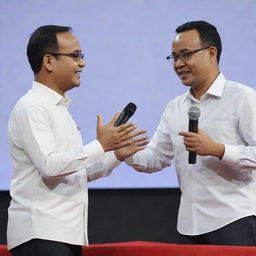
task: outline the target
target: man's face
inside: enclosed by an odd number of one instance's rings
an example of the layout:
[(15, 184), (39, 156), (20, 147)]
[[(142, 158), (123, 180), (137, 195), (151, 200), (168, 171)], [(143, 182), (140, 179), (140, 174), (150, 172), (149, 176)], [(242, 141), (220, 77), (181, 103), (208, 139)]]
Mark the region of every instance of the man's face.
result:
[[(182, 60), (179, 58), (173, 63), (174, 70), (180, 78), (182, 83), (187, 86), (191, 86), (193, 88), (204, 87), (207, 82), (207, 80), (211, 71), (209, 49), (203, 49), (192, 54)], [(172, 44), (172, 55), (176, 56), (181, 54), (202, 48), (202, 47), (198, 32), (195, 30), (190, 30), (177, 34)]]
[[(70, 56), (59, 55), (56, 58), (54, 69), (54, 78), (55, 82), (58, 87), (58, 89), (64, 93), (69, 90), (80, 85), (80, 74), (82, 70), (86, 63), (81, 59), (76, 59)], [(69, 32), (65, 32), (63, 33), (57, 33), (57, 37), (59, 48), (57, 51), (59, 53), (69, 54), (70, 53), (81, 53), (81, 48), (79, 42), (75, 36)]]

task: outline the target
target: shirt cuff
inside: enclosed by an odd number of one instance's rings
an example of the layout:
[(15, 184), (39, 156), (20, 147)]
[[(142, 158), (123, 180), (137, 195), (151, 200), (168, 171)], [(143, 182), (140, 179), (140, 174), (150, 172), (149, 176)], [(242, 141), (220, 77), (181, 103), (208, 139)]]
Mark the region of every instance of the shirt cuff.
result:
[(103, 148), (98, 140), (95, 140), (83, 146), (83, 150), (85, 154), (86, 158), (88, 158), (88, 160), (96, 161), (103, 157), (105, 152), (104, 152)]
[(115, 155), (113, 150), (112, 152), (111, 150), (111, 152), (106, 153), (108, 154), (106, 158), (104, 160), (104, 164), (107, 164), (105, 165), (111, 167), (109, 168), (114, 168), (118, 166), (121, 162), (122, 164), (122, 161), (118, 160)]
[(239, 148), (237, 146), (229, 145), (224, 145), (225, 147), (225, 149), (223, 157), (221, 161), (221, 162), (230, 166), (234, 166), (239, 158)]

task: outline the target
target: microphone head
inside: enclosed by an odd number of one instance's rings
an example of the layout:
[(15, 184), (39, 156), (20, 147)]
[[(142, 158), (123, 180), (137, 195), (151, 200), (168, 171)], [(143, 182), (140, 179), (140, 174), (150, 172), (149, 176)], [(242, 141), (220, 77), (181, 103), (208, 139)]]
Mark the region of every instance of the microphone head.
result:
[(200, 108), (196, 106), (192, 106), (188, 111), (189, 119), (192, 120), (198, 120), (198, 119), (200, 115)]
[(127, 116), (131, 117), (135, 112), (137, 108), (135, 104), (131, 102), (129, 103), (128, 104), (123, 110), (123, 111)]

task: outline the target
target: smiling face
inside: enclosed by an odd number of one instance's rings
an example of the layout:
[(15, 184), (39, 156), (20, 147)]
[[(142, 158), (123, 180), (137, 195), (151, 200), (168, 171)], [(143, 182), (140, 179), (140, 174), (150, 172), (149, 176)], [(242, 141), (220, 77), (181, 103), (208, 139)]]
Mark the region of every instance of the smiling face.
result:
[[(63, 94), (67, 91), (71, 89), (80, 85), (80, 74), (82, 70), (86, 63), (81, 59), (77, 60), (70, 56), (60, 55), (58, 56), (50, 56), (55, 59), (52, 71), (52, 81), (54, 81), (55, 87), (54, 85), (56, 91), (57, 89), (59, 93)], [(57, 51), (59, 53), (65, 53), (63, 54), (72, 53), (81, 53), (81, 48), (79, 42), (73, 34), (69, 32), (62, 33), (57, 33), (57, 38), (59, 47)]]
[[(213, 75), (216, 71), (217, 66), (215, 49), (212, 47), (205, 49), (193, 53), (186, 61), (179, 59), (173, 64), (174, 70), (180, 78), (182, 83), (187, 86), (191, 86), (192, 89), (197, 89), (209, 87), (213, 81)], [(172, 44), (172, 55), (177, 55), (196, 50), (206, 46), (201, 44), (201, 41), (198, 32), (195, 30), (191, 30), (183, 32), (177, 34)]]

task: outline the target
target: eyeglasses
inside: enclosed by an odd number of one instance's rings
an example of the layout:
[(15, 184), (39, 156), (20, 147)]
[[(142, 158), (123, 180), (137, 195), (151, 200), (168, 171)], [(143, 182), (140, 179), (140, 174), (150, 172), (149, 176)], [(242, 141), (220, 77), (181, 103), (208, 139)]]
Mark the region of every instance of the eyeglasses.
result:
[(61, 56), (61, 55), (70, 57), (74, 59), (74, 60), (78, 62), (82, 60), (83, 58), (84, 60), (84, 54), (79, 52), (75, 52), (73, 53), (49, 53), (50, 55), (55, 56)]
[(183, 53), (177, 54), (179, 55), (173, 54), (172, 54), (166, 57), (167, 60), (171, 63), (172, 63), (172, 64), (177, 62), (178, 60), (179, 59), (184, 62), (187, 62), (193, 54), (202, 50), (204, 50), (210, 48), (210, 46), (205, 47), (201, 48), (191, 51), (188, 51)]

